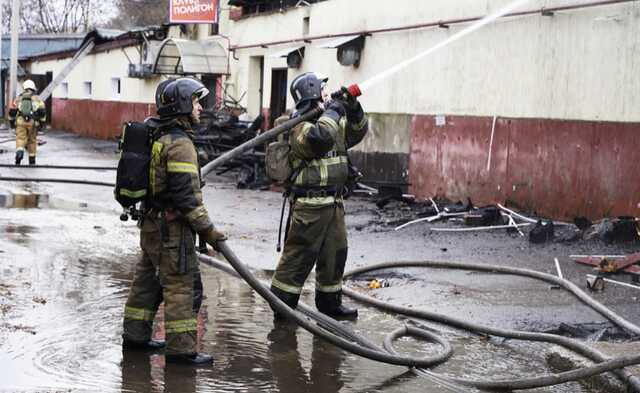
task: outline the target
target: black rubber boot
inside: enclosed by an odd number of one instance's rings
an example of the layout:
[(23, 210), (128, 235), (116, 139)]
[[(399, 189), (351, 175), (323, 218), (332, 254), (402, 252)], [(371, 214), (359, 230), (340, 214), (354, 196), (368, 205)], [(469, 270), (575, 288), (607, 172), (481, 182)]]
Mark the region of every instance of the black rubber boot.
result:
[(342, 305), (342, 293), (341, 291), (330, 293), (318, 291), (316, 289), (315, 296), (316, 308), (321, 312), (334, 318), (353, 319), (357, 318), (358, 314), (358, 310), (353, 308), (349, 308)]
[(165, 341), (151, 340), (144, 342), (139, 342), (127, 339), (123, 339), (123, 343), (122, 345), (123, 349), (130, 350), (151, 351), (158, 350), (164, 348), (166, 344)]
[(169, 363), (183, 364), (192, 365), (207, 365), (212, 364), (214, 360), (212, 356), (207, 354), (199, 353), (193, 354), (169, 354), (165, 355), (166, 362)]
[(34, 156), (30, 156), (29, 159), (29, 165), (36, 165), (36, 157)]
[(15, 165), (20, 165), (24, 155), (24, 151), (22, 150), (18, 150), (17, 152), (16, 150), (15, 161)]
[[(271, 286), (270, 290), (274, 294), (291, 308), (294, 309), (296, 308), (301, 294), (293, 294), (283, 291), (278, 288)], [(283, 321), (287, 319), (284, 315), (280, 314), (272, 307), (272, 309), (274, 312), (274, 321)]]

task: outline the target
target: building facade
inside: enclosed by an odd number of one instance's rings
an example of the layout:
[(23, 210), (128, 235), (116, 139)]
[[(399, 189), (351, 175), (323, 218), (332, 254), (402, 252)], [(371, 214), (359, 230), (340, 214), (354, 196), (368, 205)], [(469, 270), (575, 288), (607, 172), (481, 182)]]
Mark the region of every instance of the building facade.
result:
[[(63, 51), (76, 49), (83, 40), (83, 35), (79, 34), (24, 34), (19, 36), (18, 57), (19, 62), (23, 62), (34, 56)], [(8, 99), (9, 81), (8, 77), (10, 65), (11, 37), (3, 37), (1, 41), (2, 52), (0, 58), (0, 110), (3, 115), (7, 113), (7, 103), (11, 100)], [(28, 75), (36, 84), (41, 86), (47, 84), (52, 75), (42, 74), (34, 74)], [(23, 79), (27, 76), (27, 72), (18, 63), (18, 77)], [(19, 84), (16, 89), (21, 93), (21, 87)]]
[[(209, 26), (181, 27), (170, 27), (142, 29), (134, 31), (95, 30), (85, 36), (83, 43), (94, 39), (95, 45), (91, 51), (77, 62), (63, 82), (56, 87), (52, 94), (52, 108), (51, 123), (54, 128), (62, 129), (88, 136), (109, 139), (120, 134), (123, 123), (131, 120), (140, 121), (155, 114), (155, 90), (160, 81), (169, 76), (190, 74), (202, 78), (214, 92), (218, 89), (220, 74), (227, 71), (227, 53), (209, 32)], [(55, 77), (72, 62), (78, 50), (69, 50), (30, 57), (24, 64), (29, 74), (49, 73)], [(224, 64), (213, 70), (195, 65), (193, 70), (187, 66), (189, 56), (181, 56), (182, 44), (193, 52), (205, 52), (197, 56), (192, 54), (189, 58), (197, 60), (203, 57), (220, 57), (220, 53), (207, 53), (207, 45), (188, 46), (192, 42), (197, 42), (200, 30), (213, 41), (217, 49), (224, 52)], [(160, 54), (172, 50), (178, 54), (168, 54), (178, 62), (177, 68), (154, 70), (157, 60), (162, 61)]]
[[(218, 32), (209, 25), (171, 26), (167, 31), (170, 42), (139, 37), (137, 41), (115, 39), (97, 46), (53, 93), (53, 126), (104, 138), (116, 135), (123, 120), (140, 120), (153, 113), (153, 94), (159, 81), (167, 75), (192, 74), (203, 78), (216, 95), (239, 100), (250, 118), (263, 114), (269, 122), (294, 105), (287, 86), (296, 75), (312, 70), (329, 76), (332, 90), (355, 82), (366, 87), (360, 99), (371, 118), (371, 133), (351, 154), (371, 184), (400, 186), (419, 197), (445, 196), (451, 199), (470, 199), (477, 205), (503, 201), (519, 208), (552, 217), (638, 215), (640, 208), (640, 176), (635, 169), (640, 126), (640, 3), (635, 1), (532, 0), (517, 10), (519, 14), (498, 20), (431, 53), (386, 78), (374, 79), (389, 69), (455, 37), (476, 20), (511, 3), (507, 0), (395, 0), (254, 1), (234, 0), (221, 2)], [(33, 73), (59, 72), (73, 55), (33, 58), (28, 67)], [(130, 64), (148, 64), (156, 72), (139, 77), (129, 72)]]
[[(364, 170), (365, 178), (380, 183), (405, 183), (417, 197), (444, 196), (454, 199), (470, 198), (476, 204), (506, 201), (523, 209), (552, 217), (638, 215), (640, 204), (640, 177), (634, 167), (639, 154), (637, 136), (640, 131), (640, 3), (627, 1), (591, 7), (592, 2), (533, 0), (516, 11), (529, 11), (514, 17), (502, 18), (436, 51), (396, 73), (367, 88), (360, 99), (371, 118), (371, 134), (351, 156)], [(472, 23), (456, 22), (490, 14), (511, 2), (500, 0), (433, 0), (428, 2), (368, 0), (330, 0), (310, 4), (263, 11), (252, 1), (231, 1), (240, 6), (222, 13), (221, 31), (232, 38), (233, 57), (229, 83), (244, 99), (251, 115), (282, 108), (276, 104), (287, 82), (301, 72), (314, 71), (329, 75), (331, 88), (365, 81), (457, 34)], [(355, 36), (363, 40), (356, 65), (341, 65), (339, 56), (349, 64), (343, 41)], [(302, 54), (302, 60), (291, 63), (295, 53)], [(286, 108), (292, 108), (291, 96), (286, 97)]]

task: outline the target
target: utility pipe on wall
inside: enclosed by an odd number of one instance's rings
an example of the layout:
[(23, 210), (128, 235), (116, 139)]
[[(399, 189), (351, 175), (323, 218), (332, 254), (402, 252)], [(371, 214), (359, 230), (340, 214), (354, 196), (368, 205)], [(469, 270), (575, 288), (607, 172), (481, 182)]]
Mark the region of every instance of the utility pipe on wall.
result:
[[(345, 33), (329, 34), (303, 37), (287, 40), (275, 41), (243, 45), (229, 46), (232, 51), (251, 48), (272, 46), (300, 42), (308, 42), (316, 40), (343, 37), (355, 35), (367, 35), (400, 31), (437, 27), (446, 27), (457, 24), (461, 24), (479, 21), (487, 17), (487, 16), (474, 17), (444, 20), (430, 22), (418, 24), (395, 27), (366, 30)], [(595, 1), (578, 4), (545, 8), (547, 7), (517, 12), (513, 12), (505, 14), (500, 18), (506, 18), (524, 16), (542, 15), (549, 16), (556, 12), (567, 11), (603, 6), (635, 2), (639, 0), (609, 0), (607, 1)]]
[(20, 6), (21, 0), (13, 0), (12, 6), (11, 25), (11, 47), (10, 70), (10, 87), (8, 101), (12, 102), (17, 94), (17, 72), (19, 36), (18, 34), (19, 30), (19, 22)]

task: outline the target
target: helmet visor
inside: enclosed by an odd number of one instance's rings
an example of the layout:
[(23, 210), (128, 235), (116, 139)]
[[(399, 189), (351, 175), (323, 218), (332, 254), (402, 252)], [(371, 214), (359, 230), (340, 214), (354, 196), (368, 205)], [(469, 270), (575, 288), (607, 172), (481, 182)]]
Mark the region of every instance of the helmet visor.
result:
[(193, 95), (195, 97), (200, 101), (209, 95), (209, 91), (206, 87), (202, 87), (194, 92)]

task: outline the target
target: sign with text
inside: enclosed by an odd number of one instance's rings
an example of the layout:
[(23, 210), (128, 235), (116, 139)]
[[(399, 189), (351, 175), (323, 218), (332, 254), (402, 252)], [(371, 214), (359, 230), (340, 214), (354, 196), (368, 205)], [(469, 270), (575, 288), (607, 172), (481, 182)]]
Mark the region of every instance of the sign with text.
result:
[(212, 24), (218, 22), (218, 0), (170, 0), (170, 23), (193, 23)]

